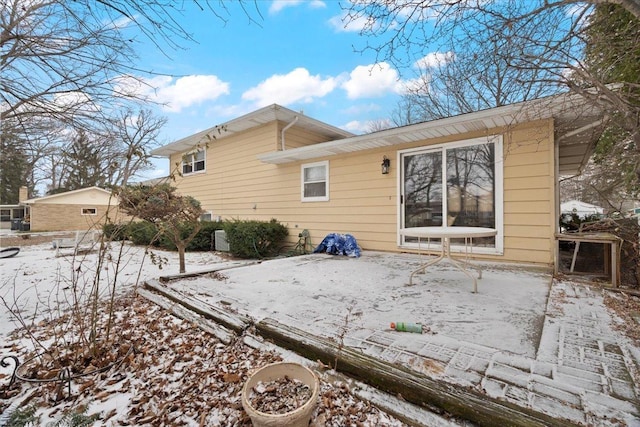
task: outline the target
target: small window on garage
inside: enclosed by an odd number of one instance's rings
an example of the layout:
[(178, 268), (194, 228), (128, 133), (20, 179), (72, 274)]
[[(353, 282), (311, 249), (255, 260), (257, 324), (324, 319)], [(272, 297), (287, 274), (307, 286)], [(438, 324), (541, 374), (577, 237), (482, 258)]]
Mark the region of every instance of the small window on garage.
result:
[(82, 208), (82, 212), (81, 210), (82, 215), (97, 215), (97, 208)]
[(302, 202), (315, 201), (329, 201), (329, 162), (326, 161), (301, 165)]

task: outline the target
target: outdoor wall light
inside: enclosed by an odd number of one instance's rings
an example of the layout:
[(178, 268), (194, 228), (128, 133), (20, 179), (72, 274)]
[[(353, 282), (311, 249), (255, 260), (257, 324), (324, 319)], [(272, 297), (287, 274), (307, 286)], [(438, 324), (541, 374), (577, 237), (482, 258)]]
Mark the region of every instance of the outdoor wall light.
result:
[(390, 170), (390, 159), (389, 159), (385, 156), (383, 156), (383, 160), (381, 166), (381, 170), (382, 174), (388, 174)]

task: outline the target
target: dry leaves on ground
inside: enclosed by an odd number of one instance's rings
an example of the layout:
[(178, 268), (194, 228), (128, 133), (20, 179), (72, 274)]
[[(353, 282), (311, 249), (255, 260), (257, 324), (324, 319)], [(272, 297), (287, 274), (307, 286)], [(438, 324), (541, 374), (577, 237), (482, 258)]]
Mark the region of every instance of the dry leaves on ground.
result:
[[(230, 345), (226, 345), (187, 322), (177, 318), (140, 297), (129, 295), (119, 299), (116, 304), (117, 332), (119, 342), (131, 344), (134, 349), (119, 366), (101, 374), (88, 375), (73, 382), (72, 396), (54, 404), (56, 389), (54, 384), (37, 385), (17, 383), (12, 393), (7, 393), (7, 379), (1, 380), (5, 398), (36, 391), (30, 403), (38, 406), (43, 421), (60, 418), (65, 414), (86, 406), (88, 414), (100, 413), (99, 425), (147, 425), (162, 426), (193, 425), (250, 426), (251, 422), (241, 405), (241, 390), (250, 373), (263, 366), (281, 359), (278, 354), (260, 350), (247, 346), (240, 337)], [(321, 382), (320, 402), (312, 418), (312, 424), (319, 426), (372, 425), (400, 426), (404, 425), (367, 403), (354, 397), (346, 385)], [(17, 332), (5, 348), (17, 353), (22, 361), (27, 357), (25, 333)], [(43, 324), (38, 327), (38, 337), (44, 341), (48, 333), (54, 333), (53, 325)], [(13, 400), (7, 399), (0, 406), (0, 412)]]
[(604, 303), (608, 308), (616, 313), (620, 320), (614, 327), (624, 333), (627, 337), (631, 339), (636, 346), (640, 345), (640, 297), (622, 292), (605, 292)]

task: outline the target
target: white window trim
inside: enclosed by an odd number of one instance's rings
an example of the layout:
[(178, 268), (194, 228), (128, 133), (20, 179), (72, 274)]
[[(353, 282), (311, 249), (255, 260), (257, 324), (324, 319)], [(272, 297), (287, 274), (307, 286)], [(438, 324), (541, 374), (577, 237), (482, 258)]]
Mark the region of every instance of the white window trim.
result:
[[(85, 207), (81, 208), (81, 215), (86, 216), (96, 216), (97, 214), (97, 208), (93, 207)], [(87, 213), (83, 212), (86, 210), (93, 210), (93, 213)]]
[[(207, 155), (206, 148), (201, 148), (185, 153), (183, 153), (181, 157), (181, 167), (180, 171), (183, 176), (187, 176), (199, 174), (206, 172), (207, 164)], [(204, 168), (198, 171), (194, 171), (195, 155), (199, 152), (204, 152), (204, 157), (203, 161), (204, 163)], [(191, 156), (192, 160), (191, 159), (191, 164), (192, 172), (184, 172), (184, 165), (186, 164), (185, 159), (186, 156)]]
[[(400, 165), (403, 154), (410, 154), (414, 152), (432, 151), (438, 151), (442, 150), (443, 154), (450, 148), (457, 148), (470, 145), (484, 144), (490, 142), (494, 143), (495, 163), (495, 207), (496, 211), (495, 226), (497, 233), (495, 237), (495, 247), (491, 248), (474, 247), (471, 253), (480, 254), (504, 255), (504, 162), (503, 139), (503, 135), (489, 135), (489, 136), (439, 144), (430, 146), (423, 146), (405, 150), (398, 151), (396, 163)], [(415, 249), (418, 248), (418, 243), (404, 242), (400, 233), (401, 219), (403, 214), (401, 205), (398, 198), (397, 223), (397, 244), (399, 248)], [(451, 252), (463, 252), (465, 249), (463, 245), (454, 245), (451, 245)], [(402, 184), (402, 169), (400, 168), (398, 175), (398, 190), (400, 191)], [(442, 246), (433, 244), (429, 248), (435, 250), (440, 250)], [(425, 245), (424, 243), (420, 246), (424, 251)], [(446, 200), (443, 201), (446, 207)]]
[[(204, 211), (200, 216), (199, 221), (202, 222), (214, 222), (214, 218), (213, 213), (212, 211)], [(204, 220), (201, 218), (205, 215), (209, 215), (210, 219), (208, 220)]]
[[(318, 202), (329, 201), (329, 160), (319, 162), (303, 164), (301, 166), (301, 202)], [(304, 175), (305, 168), (316, 167), (318, 166), (325, 166), (325, 196), (311, 197), (304, 197), (304, 188), (305, 184)]]

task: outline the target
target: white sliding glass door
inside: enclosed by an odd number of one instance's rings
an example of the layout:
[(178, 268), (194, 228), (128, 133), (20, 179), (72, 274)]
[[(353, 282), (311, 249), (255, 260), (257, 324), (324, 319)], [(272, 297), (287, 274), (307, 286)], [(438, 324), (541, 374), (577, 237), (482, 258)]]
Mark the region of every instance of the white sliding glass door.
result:
[[(502, 164), (501, 160), (502, 146), (500, 138), (481, 138), (443, 145), (405, 151), (400, 153), (402, 170), (400, 183), (401, 187), (400, 228), (413, 227), (453, 227), (460, 226), (485, 227), (498, 229), (498, 236), (489, 238), (474, 239), (474, 247), (488, 248), (493, 252), (500, 250), (502, 245), (496, 242), (501, 239), (502, 213)], [(415, 241), (405, 237), (401, 245), (411, 245)]]

